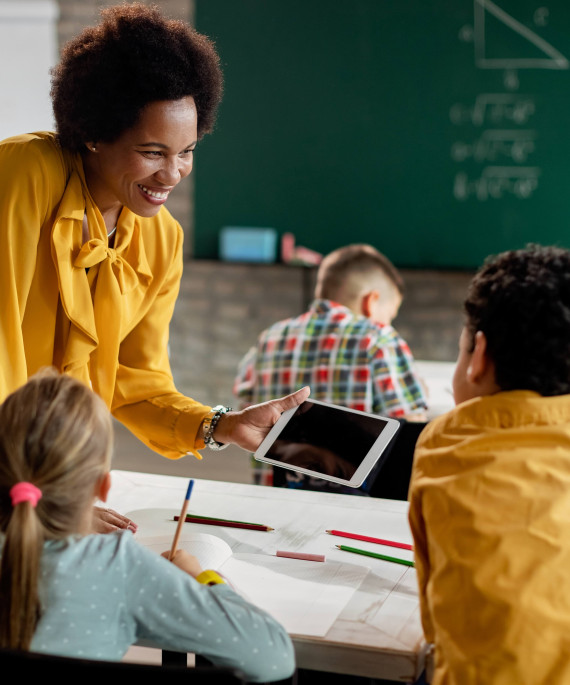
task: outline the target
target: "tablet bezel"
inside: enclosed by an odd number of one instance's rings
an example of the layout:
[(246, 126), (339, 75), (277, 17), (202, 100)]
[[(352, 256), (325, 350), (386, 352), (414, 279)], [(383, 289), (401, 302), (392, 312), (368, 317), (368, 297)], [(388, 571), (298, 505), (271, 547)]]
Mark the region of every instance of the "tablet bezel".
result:
[(395, 419), (332, 404), (309, 398), (304, 402), (319, 405), (333, 409), (362, 415), (380, 420), (386, 424), (377, 438), (370, 448), (349, 480), (344, 479), (288, 464), (265, 456), (268, 451), (302, 404), (285, 411), (271, 429), (254, 454), (254, 458), (258, 461), (289, 470), (354, 488), (359, 488), (380, 458), (400, 427), (400, 422)]

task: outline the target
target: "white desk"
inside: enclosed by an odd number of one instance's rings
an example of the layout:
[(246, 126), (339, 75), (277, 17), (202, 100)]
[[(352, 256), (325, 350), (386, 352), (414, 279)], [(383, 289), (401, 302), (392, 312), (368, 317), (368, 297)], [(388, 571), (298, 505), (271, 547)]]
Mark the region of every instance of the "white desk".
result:
[[(293, 635), (298, 667), (413, 683), (423, 669), (426, 646), (420, 623), (415, 570), (409, 567), (336, 550), (335, 545), (356, 542), (327, 535), (325, 529), (340, 529), (405, 542), (412, 542), (407, 520), (407, 503), (396, 501), (203, 480), (196, 480), (191, 499), (191, 509), (205, 516), (260, 522), (277, 530), (273, 533), (237, 529), (201, 526), (200, 530), (223, 537), (235, 552), (274, 554), (278, 543), (291, 551), (312, 551), (326, 547), (327, 560), (364, 565), (372, 569), (324, 638), (307, 637), (300, 634)], [(145, 508), (168, 508), (178, 514), (189, 481), (185, 478), (114, 470), (108, 505), (122, 513)], [(159, 524), (154, 530), (139, 530), (145, 537), (164, 533)], [(399, 550), (397, 556), (406, 556), (412, 553)], [(389, 554), (390, 548), (382, 547), (377, 550)], [(352, 546), (366, 546), (363, 542)]]
[(415, 366), (418, 374), (427, 387), (428, 395), (428, 419), (434, 418), (452, 409), (455, 405), (452, 390), (452, 380), (456, 364), (453, 362), (446, 362), (419, 360), (415, 360)]

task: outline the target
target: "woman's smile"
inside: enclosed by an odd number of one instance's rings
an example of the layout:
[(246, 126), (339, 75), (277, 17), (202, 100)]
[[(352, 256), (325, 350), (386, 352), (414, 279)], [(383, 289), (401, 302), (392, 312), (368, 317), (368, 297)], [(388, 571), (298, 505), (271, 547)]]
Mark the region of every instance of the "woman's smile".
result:
[(157, 190), (141, 184), (138, 184), (138, 186), (141, 190), (143, 194), (152, 204), (156, 204), (160, 205), (164, 203), (168, 197), (169, 194), (172, 189), (161, 191)]

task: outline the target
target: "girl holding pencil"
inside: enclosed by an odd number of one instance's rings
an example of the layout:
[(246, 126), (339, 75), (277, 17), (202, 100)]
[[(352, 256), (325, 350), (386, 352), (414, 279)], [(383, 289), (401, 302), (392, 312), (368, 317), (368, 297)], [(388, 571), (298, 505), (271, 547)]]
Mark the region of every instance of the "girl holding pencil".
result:
[(0, 647), (93, 659), (120, 660), (130, 645), (143, 637), (163, 649), (200, 653), (217, 665), (238, 668), (250, 681), (271, 681), (290, 677), (295, 667), (292, 643), (283, 627), (263, 611), (236, 594), (214, 571), (204, 571), (194, 557), (178, 549), (171, 562), (140, 546), (128, 530), (104, 535), (89, 534), (95, 498), (105, 501), (110, 485), (109, 471), (112, 441), (112, 422), (103, 401), (81, 382), (48, 369), (37, 374), (0, 404)]

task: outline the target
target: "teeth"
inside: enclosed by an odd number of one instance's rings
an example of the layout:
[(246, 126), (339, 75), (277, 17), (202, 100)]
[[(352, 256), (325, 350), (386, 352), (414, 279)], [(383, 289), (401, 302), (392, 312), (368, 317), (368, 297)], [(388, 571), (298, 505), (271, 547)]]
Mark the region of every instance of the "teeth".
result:
[(139, 184), (139, 187), (147, 194), (155, 198), (160, 199), (165, 199), (168, 197), (169, 191), (168, 191), (161, 193), (156, 192), (151, 190), (144, 186)]

